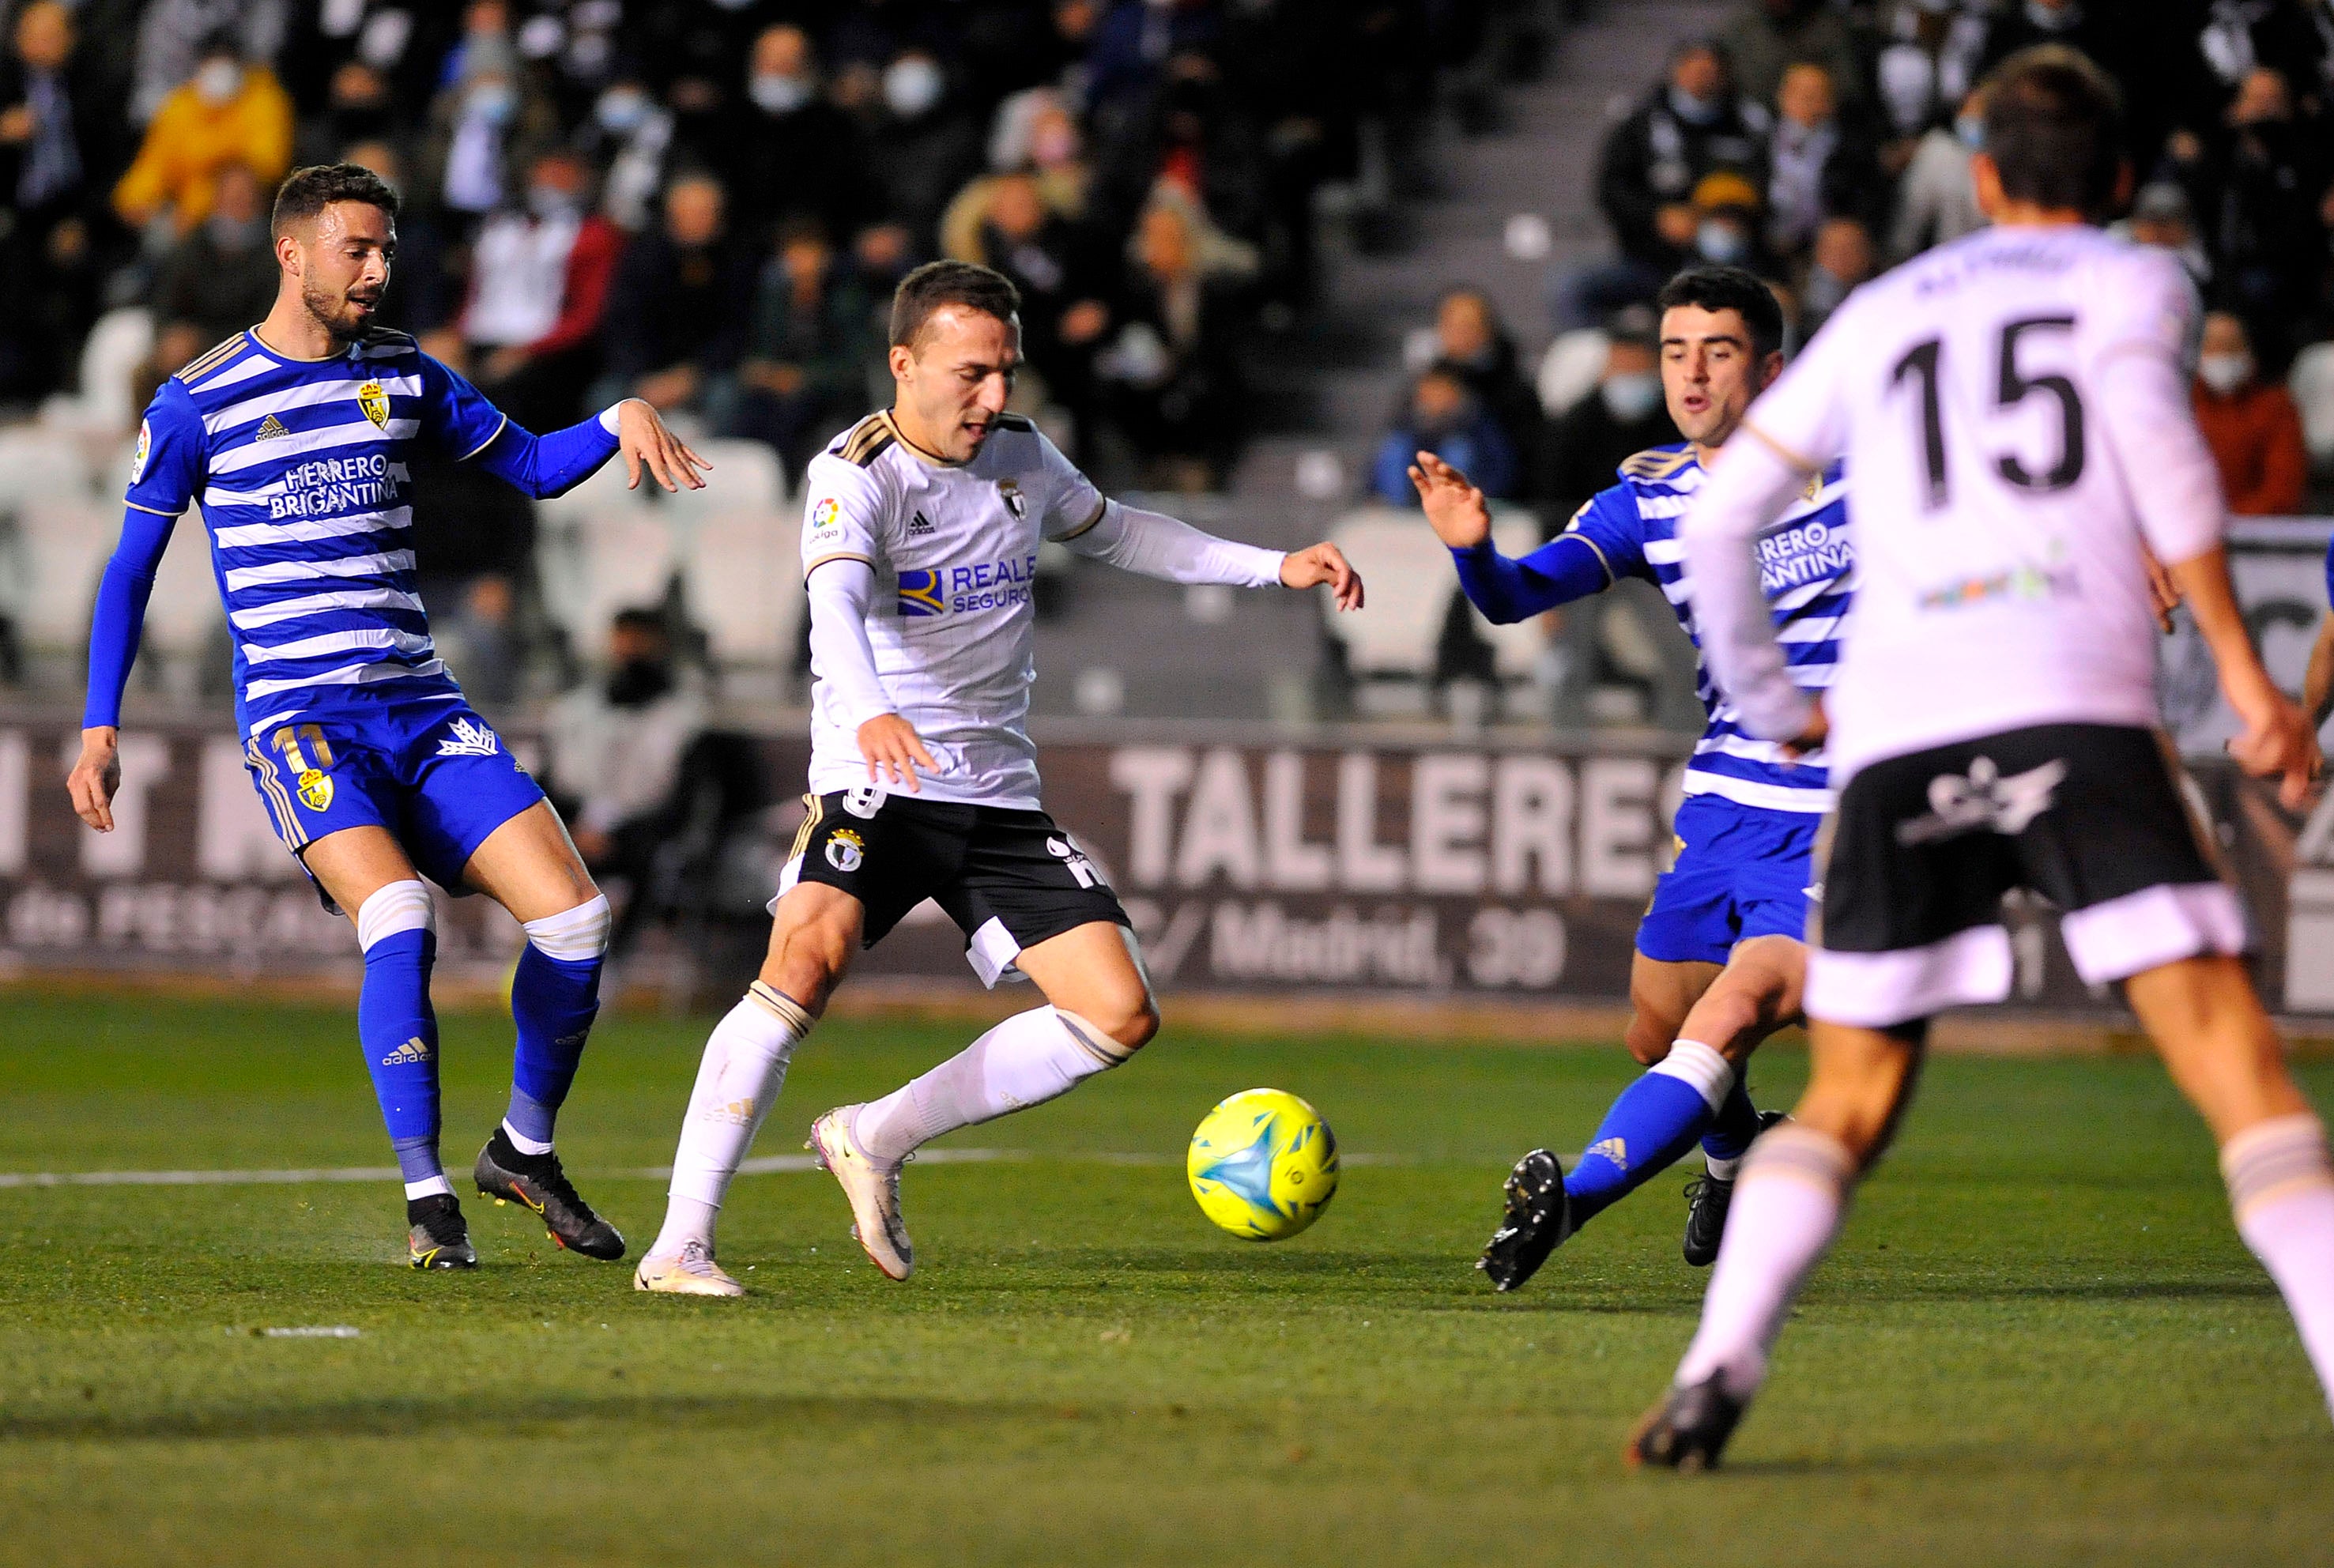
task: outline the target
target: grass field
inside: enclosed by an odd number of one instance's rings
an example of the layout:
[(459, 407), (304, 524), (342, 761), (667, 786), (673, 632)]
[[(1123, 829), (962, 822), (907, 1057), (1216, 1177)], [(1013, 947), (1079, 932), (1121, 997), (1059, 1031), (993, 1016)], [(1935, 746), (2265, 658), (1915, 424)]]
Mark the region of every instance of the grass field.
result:
[[(1533, 1141), (1576, 1149), (1630, 1068), (1617, 1050), (1199, 1035), (1171, 1028), (1139, 1061), (1053, 1105), (953, 1140), (1029, 1158), (911, 1168), (904, 1187), (920, 1271), (904, 1287), (884, 1283), (849, 1242), (841, 1198), (818, 1174), (742, 1178), (727, 1211), (721, 1255), (756, 1292), (742, 1303), (637, 1295), (627, 1270), (560, 1254), (516, 1210), (468, 1202), (484, 1266), (472, 1275), (418, 1275), (401, 1267), (401, 1214), (391, 1185), (0, 1188), (0, 1563), (1432, 1563), (1824, 1564), (2324, 1563), (2334, 1549), (2333, 1430), (2276, 1295), (2232, 1234), (2207, 1142), (2149, 1061), (1939, 1060), (1910, 1131), (1803, 1303), (1726, 1473), (1701, 1480), (1626, 1474), (1617, 1450), (1683, 1347), (1704, 1279), (1677, 1258), (1682, 1170), (1600, 1219), (1519, 1296), (1495, 1299), (1471, 1271), (1506, 1162)], [(380, 1166), (388, 1160), (344, 1012), (0, 995), (0, 1172)], [(1222, 1093), (1267, 1082), (1312, 1098), (1355, 1159), (1332, 1211), (1302, 1238), (1264, 1248), (1212, 1232), (1184, 1192), (1179, 1155), (1192, 1123)], [(639, 1245), (661, 1214), (661, 1183), (631, 1172), (668, 1160), (704, 1024), (618, 1017), (603, 1024), (561, 1132), (570, 1171)], [(759, 1154), (792, 1152), (816, 1111), (886, 1087), (961, 1043), (961, 1028), (836, 1021), (804, 1050)], [(464, 1164), (500, 1111), (507, 1024), (459, 1015), (446, 1021), (450, 1164)], [(1805, 1058), (1778, 1050), (1754, 1075), (1762, 1101), (1787, 1101)], [(354, 1339), (260, 1337), (265, 1327), (353, 1326)], [(2334, 1102), (2334, 1070), (2310, 1069), (2312, 1092)]]

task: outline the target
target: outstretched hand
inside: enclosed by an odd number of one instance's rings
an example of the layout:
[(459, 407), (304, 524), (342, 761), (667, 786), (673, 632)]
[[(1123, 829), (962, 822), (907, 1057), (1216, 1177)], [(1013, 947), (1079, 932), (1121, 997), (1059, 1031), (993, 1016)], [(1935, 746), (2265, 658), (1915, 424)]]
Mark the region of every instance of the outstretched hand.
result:
[(1455, 549), (1472, 549), (1483, 544), (1490, 534), (1490, 517), (1485, 495), (1461, 471), (1431, 452), (1420, 450), (1407, 473), (1418, 492), (1429, 523), (1445, 544)]
[(639, 489), (643, 468), (668, 492), (706, 487), (702, 474), (712, 467), (670, 430), (653, 406), (640, 399), (627, 399), (617, 407), (619, 451), (624, 459), (629, 476), (628, 488)]
[(1324, 543), (1285, 555), (1279, 577), (1284, 586), (1300, 591), (1326, 583), (1332, 587), (1334, 599), (1339, 611), (1354, 611), (1364, 607), (1364, 582), (1335, 544)]

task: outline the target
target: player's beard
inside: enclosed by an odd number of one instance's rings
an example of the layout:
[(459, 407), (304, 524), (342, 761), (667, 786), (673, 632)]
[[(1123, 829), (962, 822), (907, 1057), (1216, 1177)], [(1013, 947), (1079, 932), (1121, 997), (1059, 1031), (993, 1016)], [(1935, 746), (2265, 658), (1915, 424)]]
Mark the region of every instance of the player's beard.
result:
[(371, 319), (371, 313), (360, 311), (345, 292), (333, 292), (303, 284), (302, 294), (304, 307), (316, 322), (323, 328), (336, 344), (344, 344), (353, 341), (362, 334)]

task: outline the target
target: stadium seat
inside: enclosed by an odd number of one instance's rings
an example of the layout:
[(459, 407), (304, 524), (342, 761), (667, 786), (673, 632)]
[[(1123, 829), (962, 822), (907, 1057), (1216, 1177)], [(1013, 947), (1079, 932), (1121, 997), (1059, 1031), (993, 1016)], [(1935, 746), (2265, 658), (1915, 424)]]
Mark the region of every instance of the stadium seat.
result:
[(1584, 328), (1563, 333), (1552, 341), (1539, 363), (1535, 387), (1544, 412), (1551, 418), (1559, 417), (1594, 390), (1603, 375), (1610, 351), (1610, 339), (1600, 329)]
[(2290, 372), (2289, 388), (2300, 409), (2307, 444), (2313, 465), (2321, 469), (2334, 468), (2334, 342), (2318, 342), (2304, 348), (2297, 357)]
[(690, 442), (692, 448), (712, 467), (705, 490), (685, 490), (664, 498), (699, 519), (724, 514), (775, 512), (787, 504), (785, 478), (777, 454), (765, 443), (752, 440), (713, 439)]
[[(34, 423), (0, 429), (0, 508), (38, 501), (96, 505), (97, 471), (81, 443), (69, 436)], [(120, 476), (127, 478), (127, 451)]]
[[(1348, 515), (1333, 528), (1330, 536), (1365, 581), (1366, 606), (1358, 612), (1336, 613), (1323, 601), (1328, 634), (1345, 647), (1350, 669), (1360, 678), (1424, 681), (1432, 675), (1438, 638), (1457, 588), (1450, 557), (1420, 513), (1373, 505)], [(1497, 627), (1478, 616), (1477, 628), (1494, 649), (1496, 666), (1502, 678), (1521, 678), (1529, 675), (1546, 640), (1537, 626), (1529, 622)], [(1494, 512), (1494, 540), (1501, 553), (1516, 556), (1538, 546), (1537, 518), (1528, 511), (1500, 507)]]
[(174, 692), (192, 696), (200, 684), (200, 661), (212, 651), (215, 638), (226, 624), (207, 534), (198, 510), (190, 511), (176, 527), (157, 572), (145, 621), (145, 647), (169, 661), (165, 681)]
[(704, 521), (690, 539), (685, 580), (686, 601), (691, 619), (709, 634), (712, 655), (719, 664), (781, 665), (793, 659), (805, 597), (798, 560), (799, 519), (791, 508), (727, 511)]
[(31, 648), (46, 650), (74, 649), (83, 645), (98, 579), (119, 535), (118, 514), (111, 517), (84, 497), (50, 497), (26, 502), (12, 509), (24, 590), (23, 601), (12, 609), (21, 634)]
[(141, 307), (123, 307), (108, 312), (95, 322), (83, 346), (79, 366), (80, 394), (54, 394), (42, 405), (42, 424), (82, 435), (111, 437), (135, 429), (141, 411), (132, 403), (132, 381), (138, 369), (152, 351), (154, 325), (150, 313)]

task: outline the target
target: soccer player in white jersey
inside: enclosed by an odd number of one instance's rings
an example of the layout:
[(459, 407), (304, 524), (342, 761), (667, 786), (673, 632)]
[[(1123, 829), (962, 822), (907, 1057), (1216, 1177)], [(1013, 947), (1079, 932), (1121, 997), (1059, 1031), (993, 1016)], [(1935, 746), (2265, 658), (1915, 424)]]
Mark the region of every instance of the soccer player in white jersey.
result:
[(333, 911), (350, 916), (365, 958), (357, 1030), (405, 1185), (410, 1260), (417, 1269), (470, 1268), (477, 1255), (438, 1150), (441, 1128), (437, 1027), (429, 996), (436, 915), (424, 875), (450, 892), (483, 891), (507, 909), (527, 933), (510, 990), (516, 1036), (510, 1107), (473, 1168), (479, 1192), (533, 1210), (562, 1246), (609, 1261), (623, 1255), (623, 1238), (574, 1190), (554, 1148), (554, 1122), (575, 1075), (595, 1012), (610, 914), (553, 809), (436, 657), (416, 584), (408, 447), (418, 439), (538, 496), (560, 494), (622, 451), (636, 486), (644, 467), (668, 489), (702, 486), (696, 457), (636, 399), (540, 438), (513, 423), (408, 335), (373, 326), (395, 252), (398, 193), (368, 169), (344, 164), (294, 170), (277, 194), (272, 226), (280, 291), (267, 318), (195, 359), (158, 390), (141, 426), (119, 546), (103, 574), (94, 608), (82, 752), (68, 782), (76, 813), (97, 832), (111, 831), (120, 707), (157, 568), (178, 518), (198, 502), (235, 645), (236, 711), (252, 778), (276, 830)]
[[(1688, 574), (1712, 667), (1754, 733), (1807, 747), (1825, 740), (1839, 789), (1805, 996), (1813, 1034), (1812, 1082), (1789, 1121), (1750, 1153), (1697, 1332), (1666, 1396), (1630, 1441), (1632, 1462), (1710, 1467), (1766, 1373), (1770, 1347), (1795, 1291), (1837, 1232), (1849, 1189), (1882, 1150), (1907, 1104), (1933, 1014), (2007, 997), (2013, 970), (2001, 899), (2023, 887), (2057, 904), (2070, 958), (2088, 983), (2123, 982), (2126, 998), (2214, 1137), (2240, 1232), (2281, 1289), (2322, 1385), (2334, 1389), (2334, 1163), (2244, 969), (2245, 917), (2195, 819), (2158, 722), (2148, 551), (2166, 565), (2218, 662), (2223, 690), (2243, 724), (2233, 755), (2300, 806), (2319, 758), (2306, 724), (2265, 672), (2234, 601), (2222, 545), (2224, 509), (2213, 463), (2192, 421), (2183, 358), (2193, 300), (2175, 257), (2123, 244), (2089, 225), (2122, 184), (2114, 86), (2082, 55), (2050, 46), (2013, 55), (1987, 86), (1984, 150), (1972, 160), (1977, 198), (1995, 225), (1915, 259), (1854, 295), (1750, 415), (1686, 520)], [(1855, 477), (1859, 589), (1836, 681), (1819, 704), (1790, 681), (1753, 572), (1752, 540), (1810, 474), (1844, 453)]]
[(809, 467), (803, 551), (812, 614), (813, 748), (806, 815), (772, 904), (776, 922), (761, 976), (712, 1033), (684, 1119), (664, 1227), (635, 1274), (642, 1291), (738, 1296), (743, 1287), (715, 1261), (715, 1220), (728, 1188), (782, 1085), (785, 1069), (852, 958), (929, 897), (965, 932), (968, 960), (987, 985), (1018, 970), (1049, 1004), (1007, 1019), (950, 1059), (881, 1100), (828, 1110), (814, 1122), (811, 1145), (848, 1197), (857, 1239), (886, 1276), (904, 1281), (913, 1265), (897, 1190), (901, 1164), (927, 1140), (1054, 1099), (1090, 1075), (1123, 1063), (1152, 1038), (1160, 1020), (1125, 915), (1095, 865), (1043, 811), (1035, 749), (1024, 730), (1034, 669), (1032, 584), (1040, 541), (1170, 582), (1332, 589), (1340, 609), (1359, 608), (1363, 584), (1333, 544), (1286, 554), (1213, 538), (1166, 516), (1108, 501), (1027, 420), (1004, 411), (1019, 359), (1018, 295), (1003, 275), (969, 263), (934, 262), (911, 273), (897, 288), (890, 317), (894, 404), (846, 430)]
[[(1646, 1071), (1612, 1103), (1570, 1172), (1545, 1148), (1526, 1153), (1506, 1180), (1504, 1218), (1477, 1264), (1499, 1291), (1515, 1290), (1587, 1222), (1702, 1142), (1707, 1170), (1692, 1184), (1683, 1253), (1689, 1265), (1707, 1267), (1716, 1257), (1741, 1159), (1760, 1131), (1780, 1117), (1755, 1110), (1744, 1082), (1750, 1053), (1799, 1013), (1816, 833), (1832, 798), (1821, 757), (1795, 758), (1748, 734), (1702, 668), (1697, 681), (1709, 720), (1688, 764), (1673, 831), (1678, 851), (1640, 922), (1629, 979), (1633, 1013), (1625, 1045)], [(1592, 497), (1555, 540), (1518, 561), (1496, 553), (1485, 498), (1458, 471), (1423, 451), (1412, 473), (1429, 522), (1451, 550), (1462, 589), (1490, 620), (1511, 623), (1602, 592), (1626, 576), (1659, 586), (1688, 637), (1698, 641), (1675, 525), (1756, 396), (1782, 371), (1783, 319), (1765, 282), (1741, 268), (1698, 266), (1678, 274), (1660, 292), (1661, 374), (1668, 409), (1687, 442), (1635, 454), (1619, 467), (1620, 483)], [(1761, 542), (1762, 583), (1779, 631), (1793, 644), (1792, 679), (1812, 692), (1828, 686), (1854, 590), (1846, 485), (1836, 470), (1809, 484)]]

